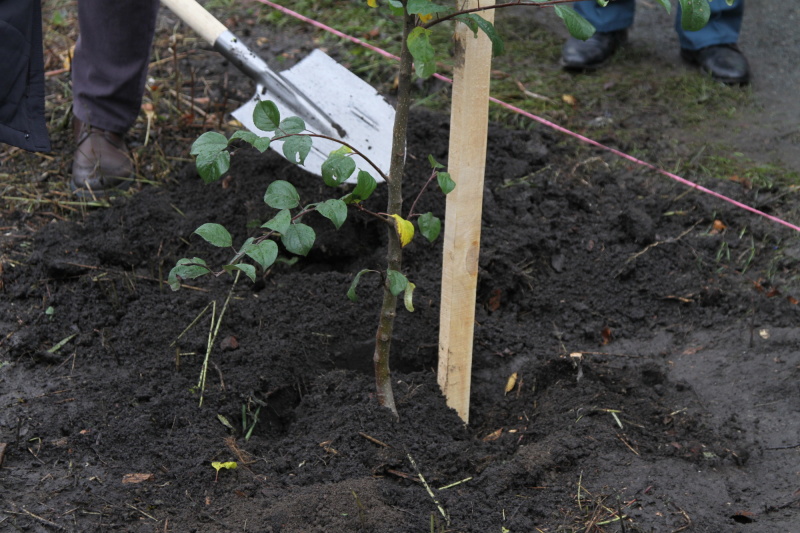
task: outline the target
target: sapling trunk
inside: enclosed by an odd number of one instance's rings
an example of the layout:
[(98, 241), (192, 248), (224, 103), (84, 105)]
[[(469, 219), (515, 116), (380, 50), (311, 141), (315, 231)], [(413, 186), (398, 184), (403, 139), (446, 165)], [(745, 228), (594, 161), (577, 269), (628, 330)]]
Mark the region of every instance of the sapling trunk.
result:
[[(394, 125), (389, 177), (387, 181), (388, 192), (387, 213), (391, 215), (402, 215), (402, 183), (405, 165), (407, 128), (411, 97), (412, 57), (407, 44), (408, 35), (414, 26), (415, 16), (405, 15), (403, 22), (403, 34), (398, 87), (398, 98)], [(381, 405), (391, 410), (394, 415), (398, 416), (394, 398), (389, 367), (390, 351), (397, 305), (397, 297), (391, 292), (388, 275), (385, 280), (374, 357), (374, 362), (378, 400)], [(388, 229), (387, 269), (400, 272), (402, 264), (402, 247), (394, 223)]]

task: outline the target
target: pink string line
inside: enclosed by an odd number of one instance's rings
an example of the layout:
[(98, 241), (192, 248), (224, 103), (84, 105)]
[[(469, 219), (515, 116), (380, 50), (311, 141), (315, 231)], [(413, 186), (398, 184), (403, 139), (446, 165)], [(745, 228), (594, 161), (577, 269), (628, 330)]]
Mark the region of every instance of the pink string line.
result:
[[(684, 185), (717, 198), (745, 210), (761, 216), (796, 231), (800, 233), (800, 227), (784, 220), (747, 205), (669, 172), (616, 149), (610, 147), (558, 125), (550, 121), (490, 96), (489, 100), (503, 107), (557, 131), (573, 137), (583, 142), (602, 149), (627, 160), (655, 171)], [(384, 57), (398, 61), (400, 58), (384, 50), (289, 9), (269, 0), (256, 0), (294, 18), (295, 18), (373, 51)], [(433, 76), (442, 81), (452, 84), (453, 80), (437, 73)]]

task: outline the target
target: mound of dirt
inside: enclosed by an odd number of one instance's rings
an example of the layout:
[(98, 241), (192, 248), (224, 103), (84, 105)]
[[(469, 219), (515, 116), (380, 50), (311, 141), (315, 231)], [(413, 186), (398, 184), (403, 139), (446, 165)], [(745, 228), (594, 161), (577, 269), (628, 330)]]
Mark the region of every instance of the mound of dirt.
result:
[[(414, 313), (399, 312), (392, 363), (400, 420), (396, 421), (375, 402), (371, 358), (379, 302), (378, 279), (363, 278), (356, 304), (344, 297), (355, 271), (382, 267), (386, 229), (375, 220), (355, 212), (339, 232), (323, 218), (308, 218), (320, 237), (314, 251), (294, 264), (279, 263), (255, 283), (202, 277), (175, 294), (162, 282), (178, 258), (200, 256), (219, 266), (227, 257), (191, 233), (203, 222), (222, 223), (240, 243), (271, 215), (261, 198), (274, 178), (294, 182), (305, 204), (330, 197), (333, 191), (274, 154), (236, 153), (229, 180), (204, 186), (189, 165), (170, 187), (151, 187), (77, 222), (54, 222), (38, 232), (27, 261), (4, 264), (0, 305), (0, 442), (5, 443), (0, 479), (2, 530), (270, 532), (549, 531), (792, 531), (797, 521), (798, 386), (797, 303), (790, 290), (800, 254), (786, 245), (787, 231), (640, 169), (605, 164), (601, 156), (576, 165), (572, 154), (547, 132), (492, 129), (486, 183), (470, 427), (447, 408), (436, 384), (441, 244), (418, 241), (407, 248), (403, 270), (417, 286)], [(427, 154), (446, 161), (446, 118), (418, 112), (413, 118), (406, 195), (410, 203), (428, 175)], [(198, 378), (213, 318), (231, 294), (210, 359), (203, 404), (199, 406)], [(748, 190), (731, 181), (720, 192), (779, 210), (782, 190)], [(419, 210), (444, 215), (444, 199), (429, 191)], [(237, 461), (238, 469), (214, 471), (213, 462)], [(372, 205), (381, 211), (385, 192), (379, 189)]]

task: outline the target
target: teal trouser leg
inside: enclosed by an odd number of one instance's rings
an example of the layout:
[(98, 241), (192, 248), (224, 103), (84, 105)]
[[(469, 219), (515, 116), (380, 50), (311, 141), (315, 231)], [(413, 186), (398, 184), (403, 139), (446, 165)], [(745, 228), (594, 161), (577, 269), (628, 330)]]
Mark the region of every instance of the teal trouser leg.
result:
[(675, 28), (679, 38), (681, 49), (696, 50), (714, 45), (737, 43), (742, 22), (744, 9), (744, 0), (737, 0), (730, 7), (725, 0), (712, 0), (710, 4), (711, 14), (708, 24), (702, 29), (698, 31), (684, 31), (681, 27), (680, 19), (681, 15), (680, 7), (676, 15)]
[[(718, 44), (728, 44), (737, 42), (742, 22), (744, 7), (744, 0), (737, 0), (730, 7), (725, 0), (712, 0), (710, 3), (711, 15), (708, 25), (699, 31), (689, 32), (682, 30), (680, 21), (682, 11), (678, 6), (675, 22), (675, 28), (679, 38), (680, 46), (686, 49), (695, 50)], [(573, 4), (575, 10), (590, 22), (598, 32), (610, 32), (628, 28), (633, 24), (635, 13), (635, 0), (616, 0), (611, 2), (605, 7), (601, 7), (593, 0), (587, 0)]]

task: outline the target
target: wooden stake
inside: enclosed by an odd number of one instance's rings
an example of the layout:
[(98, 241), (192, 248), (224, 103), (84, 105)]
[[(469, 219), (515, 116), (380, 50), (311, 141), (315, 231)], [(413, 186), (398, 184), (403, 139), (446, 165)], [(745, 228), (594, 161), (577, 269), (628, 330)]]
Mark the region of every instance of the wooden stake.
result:
[[(451, 116), (449, 156), (448, 170), (456, 183), (455, 189), (447, 196), (446, 207), (439, 347), (438, 382), (447, 400), (447, 405), (454, 409), (466, 424), (469, 420), (469, 403), (478, 263), (480, 246), (481, 217), (488, 123), (489, 83), (492, 50), (490, 41), (481, 31), (477, 37), (464, 25), (458, 22), (455, 37), (455, 64)], [(463, 9), (479, 7), (479, 0), (469, 0), (458, 5)], [(494, 19), (494, 9), (478, 13), (490, 22)], [(480, 6), (494, 5), (494, 0), (482, 0)]]

